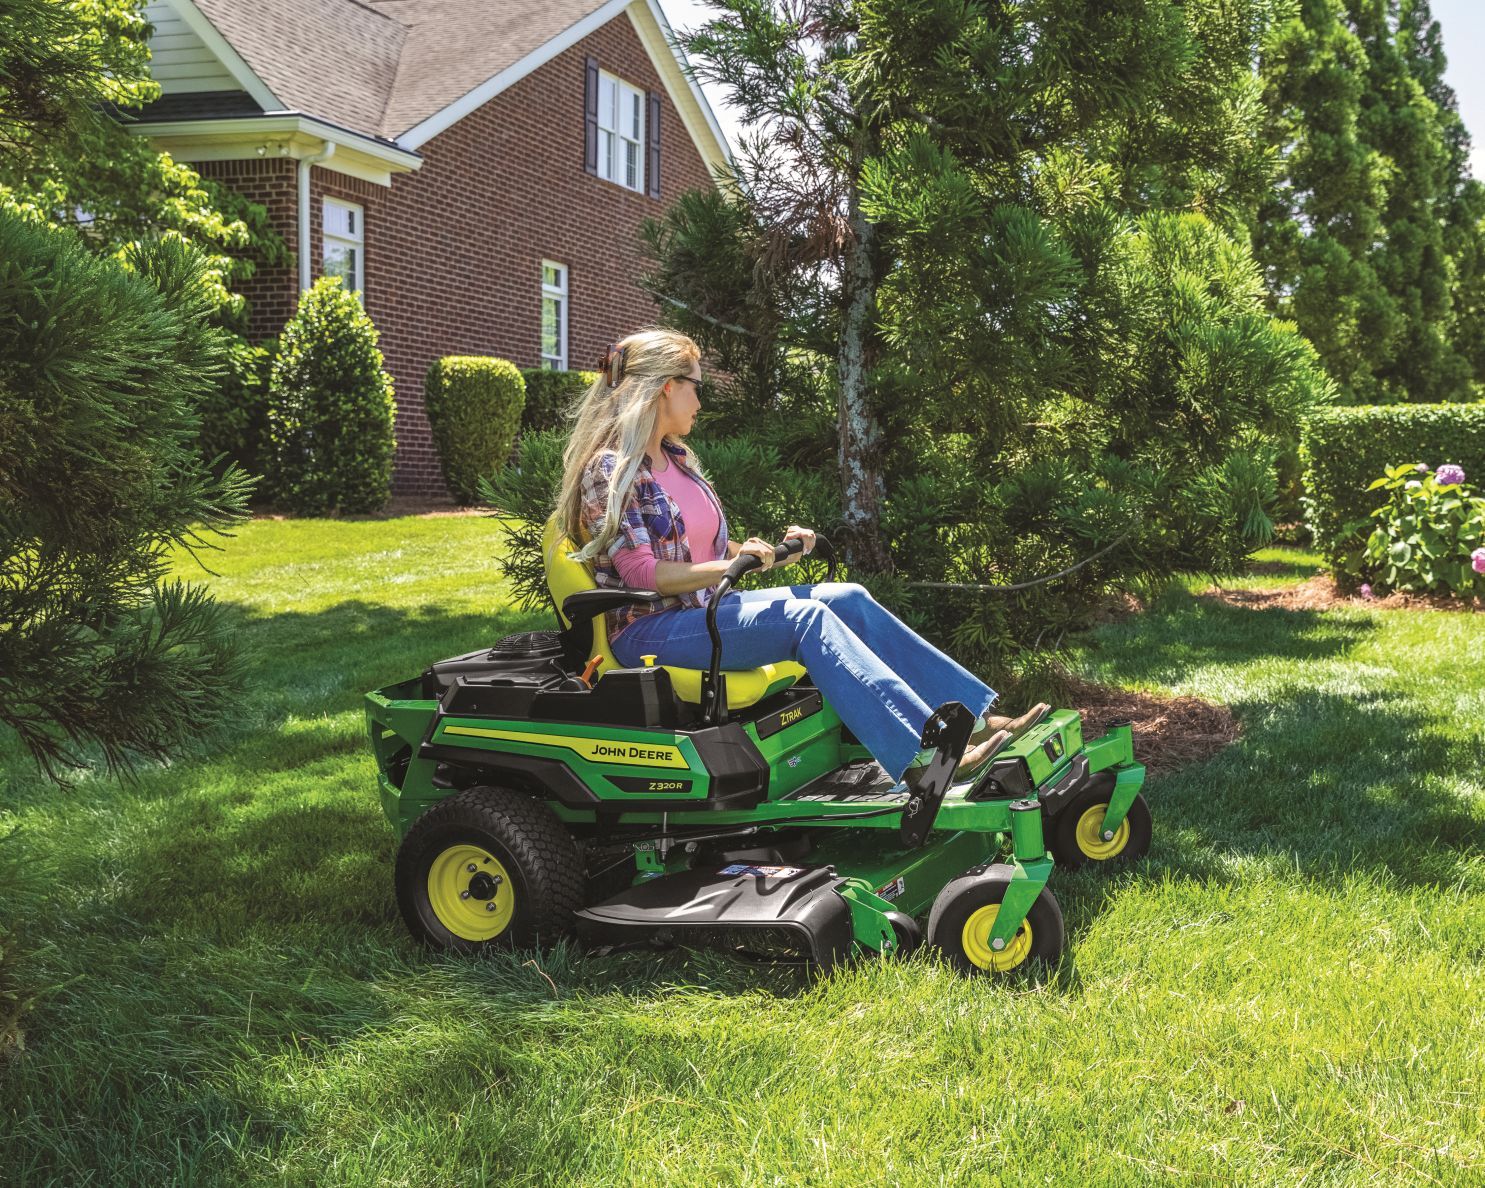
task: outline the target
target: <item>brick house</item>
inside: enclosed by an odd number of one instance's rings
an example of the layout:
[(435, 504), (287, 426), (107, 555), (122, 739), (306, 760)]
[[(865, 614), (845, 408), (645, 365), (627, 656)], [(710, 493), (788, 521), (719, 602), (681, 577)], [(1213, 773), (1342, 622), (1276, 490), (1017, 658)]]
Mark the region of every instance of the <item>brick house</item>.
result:
[(447, 354), (497, 354), (522, 366), (593, 367), (606, 341), (656, 319), (653, 301), (637, 287), (639, 226), (688, 189), (712, 186), (713, 170), (729, 161), (726, 141), (708, 105), (669, 43), (669, 26), (654, 0), (151, 0), (153, 72), (164, 93), (130, 129), (268, 209), (297, 264), (258, 272), (246, 286), (254, 340), (277, 334), (316, 275), (338, 272), (359, 292), (377, 328), (397, 398), (395, 492), (424, 495), (444, 494), (421, 398), (430, 361)]

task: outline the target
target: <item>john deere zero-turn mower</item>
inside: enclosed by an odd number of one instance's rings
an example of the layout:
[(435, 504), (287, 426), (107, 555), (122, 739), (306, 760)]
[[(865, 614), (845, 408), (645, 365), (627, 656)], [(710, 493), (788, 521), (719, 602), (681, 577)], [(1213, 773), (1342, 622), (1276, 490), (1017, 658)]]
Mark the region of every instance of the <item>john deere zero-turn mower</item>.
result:
[[(435, 946), (469, 953), (493, 946), (529, 947), (575, 931), (595, 945), (714, 944), (755, 954), (789, 952), (827, 968), (856, 956), (908, 951), (924, 938), (964, 973), (1003, 973), (1059, 957), (1065, 939), (1061, 911), (1047, 883), (1054, 868), (1137, 857), (1147, 850), (1152, 826), (1127, 723), (1085, 742), (1077, 712), (1060, 710), (1010, 744), (973, 782), (951, 783), (974, 721), (972, 712), (956, 701), (938, 706), (921, 739), (938, 754), (909, 781), (893, 783), (795, 662), (728, 671), (715, 622), (716, 607), (757, 558), (739, 555), (716, 588), (707, 619), (713, 643), (710, 670), (619, 666), (608, 646), (602, 612), (656, 593), (598, 588), (553, 521), (544, 535), (546, 574), (561, 629), (511, 635), (492, 647), (435, 663), (421, 675), (367, 694), (367, 717), (384, 809), (401, 840), (394, 874), (400, 910), (414, 935)], [(795, 539), (775, 550), (780, 561), (802, 545)], [(815, 549), (835, 567), (827, 540)]]

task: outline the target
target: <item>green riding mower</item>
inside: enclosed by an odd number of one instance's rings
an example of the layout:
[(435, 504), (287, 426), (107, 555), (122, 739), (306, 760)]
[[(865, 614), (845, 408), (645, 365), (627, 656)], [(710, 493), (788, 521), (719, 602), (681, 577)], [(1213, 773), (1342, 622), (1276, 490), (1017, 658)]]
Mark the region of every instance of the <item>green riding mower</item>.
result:
[[(619, 666), (608, 645), (603, 612), (658, 593), (596, 587), (589, 568), (566, 557), (574, 546), (552, 521), (543, 535), (546, 574), (560, 629), (511, 635), (489, 648), (435, 663), (421, 675), (367, 695), (367, 718), (384, 809), (400, 840), (394, 879), (400, 910), (413, 935), (433, 946), (463, 952), (543, 944), (573, 933), (595, 946), (714, 945), (745, 955), (806, 961), (825, 969), (864, 954), (905, 953), (925, 940), (963, 973), (1005, 973), (1058, 958), (1065, 940), (1061, 910), (1047, 883), (1054, 868), (1137, 858), (1147, 850), (1152, 827), (1128, 723), (1086, 742), (1077, 712), (1059, 710), (1012, 742), (971, 780), (953, 783), (975, 716), (957, 701), (937, 707), (921, 738), (935, 757), (900, 782), (890, 779), (795, 662), (728, 671), (715, 619), (717, 605), (759, 558), (739, 555), (713, 593), (707, 618), (713, 646), (709, 670)], [(829, 542), (817, 537), (816, 552), (835, 570)], [(802, 546), (794, 539), (775, 549), (780, 561)]]

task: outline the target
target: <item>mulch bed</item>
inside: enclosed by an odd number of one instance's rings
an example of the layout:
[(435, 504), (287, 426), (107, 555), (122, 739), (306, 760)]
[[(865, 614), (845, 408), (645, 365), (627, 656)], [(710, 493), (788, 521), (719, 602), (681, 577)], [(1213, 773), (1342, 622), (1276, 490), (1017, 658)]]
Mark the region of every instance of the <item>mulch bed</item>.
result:
[(1133, 723), (1135, 759), (1144, 764), (1151, 775), (1167, 772), (1209, 758), (1238, 738), (1241, 732), (1239, 723), (1229, 708), (1192, 696), (1167, 697), (1141, 692), (1109, 688), (1073, 678), (1068, 683), (1068, 703), (1082, 713), (1084, 738), (1097, 738), (1116, 722), (1127, 720)]
[(1485, 604), (1477, 599), (1467, 600), (1441, 595), (1420, 595), (1395, 592), (1385, 596), (1368, 598), (1342, 591), (1331, 575), (1321, 574), (1298, 584), (1278, 589), (1261, 590), (1212, 587), (1201, 596), (1231, 606), (1259, 609), (1279, 609), (1295, 611), (1320, 611), (1344, 607), (1472, 612), (1485, 610)]

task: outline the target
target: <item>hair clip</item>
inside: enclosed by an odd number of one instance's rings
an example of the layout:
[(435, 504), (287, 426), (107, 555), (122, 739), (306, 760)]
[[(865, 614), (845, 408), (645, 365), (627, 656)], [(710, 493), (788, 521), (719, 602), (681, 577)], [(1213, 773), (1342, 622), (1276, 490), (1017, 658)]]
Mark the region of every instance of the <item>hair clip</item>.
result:
[(605, 350), (599, 364), (600, 373), (606, 374), (608, 387), (612, 388), (617, 386), (623, 378), (628, 349), (627, 345), (619, 348), (617, 344), (610, 344)]

